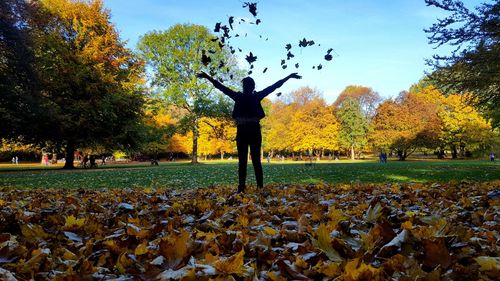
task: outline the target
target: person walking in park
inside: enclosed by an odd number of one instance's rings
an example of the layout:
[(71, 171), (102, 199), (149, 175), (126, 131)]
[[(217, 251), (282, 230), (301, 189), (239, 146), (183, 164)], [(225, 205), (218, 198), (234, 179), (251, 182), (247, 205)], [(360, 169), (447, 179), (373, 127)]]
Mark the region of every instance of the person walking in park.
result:
[(238, 193), (244, 192), (246, 187), (246, 175), (248, 148), (250, 145), (250, 154), (254, 170), (258, 188), (263, 188), (263, 175), (260, 154), (262, 139), (260, 124), (260, 119), (264, 118), (265, 114), (261, 104), (261, 100), (283, 85), (287, 81), (292, 78), (297, 79), (302, 79), (297, 73), (293, 73), (278, 81), (261, 91), (255, 91), (255, 81), (250, 77), (245, 77), (242, 81), (242, 92), (237, 92), (230, 89), (204, 72), (202, 72), (197, 75), (200, 78), (206, 79), (216, 88), (235, 101), (232, 117), (236, 120), (237, 128), (237, 134), (236, 139), (239, 165), (238, 166), (238, 174), (239, 178)]
[(494, 152), (491, 152), (490, 155), (490, 161), (494, 162), (495, 160), (495, 156)]

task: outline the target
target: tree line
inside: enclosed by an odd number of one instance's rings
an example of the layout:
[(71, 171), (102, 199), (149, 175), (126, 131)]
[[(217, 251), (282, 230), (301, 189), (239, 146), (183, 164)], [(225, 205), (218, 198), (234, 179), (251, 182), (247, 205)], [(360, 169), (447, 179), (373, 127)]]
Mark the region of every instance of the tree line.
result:
[[(236, 89), (247, 70), (238, 68), (233, 48), (228, 48), (206, 27), (193, 24), (177, 24), (165, 30), (148, 32), (141, 37), (135, 51), (128, 49), (110, 19), (110, 13), (100, 0), (85, 1), (65, 0), (5, 0), (0, 3), (0, 134), (3, 147), (11, 148), (13, 143), (48, 149), (66, 155), (65, 168), (72, 168), (76, 148), (101, 153), (118, 150), (131, 154), (137, 152), (149, 155), (178, 152), (190, 155), (192, 162), (197, 162), (199, 156), (233, 154), (234, 125), (229, 117), (232, 105), (230, 100), (196, 77), (200, 71), (204, 71)], [(474, 83), (465, 82), (450, 90), (451, 76), (462, 80), (476, 68), (474, 49), (481, 57), (498, 55), (498, 25), (491, 14), (498, 13), (497, 5), (484, 4), (474, 13), (459, 5), (460, 1), (452, 1), (452, 17), (482, 22), (474, 29), (455, 34), (456, 29), (448, 29), (445, 21), (428, 29), (430, 43), (446, 44), (461, 33), (465, 38), (458, 43), (467, 45), (467, 52), (455, 53), (448, 58), (437, 57), (436, 61), (447, 59), (447, 65), (436, 65), (434, 72), (395, 98), (383, 101), (373, 89), (362, 86), (348, 86), (332, 104), (327, 104), (319, 90), (305, 87), (271, 101), (264, 101), (268, 117), (263, 120), (264, 148), (268, 154), (303, 154), (321, 156), (344, 152), (354, 159), (360, 152), (393, 151), (403, 160), (419, 148), (438, 151), (440, 156), (446, 150), (451, 151), (453, 157), (486, 150), (498, 140), (498, 109), (495, 105), (498, 89), (497, 60), (479, 60), (482, 64)], [(442, 8), (441, 1), (426, 1), (431, 5)], [(466, 37), (468, 31), (477, 33), (477, 37)]]

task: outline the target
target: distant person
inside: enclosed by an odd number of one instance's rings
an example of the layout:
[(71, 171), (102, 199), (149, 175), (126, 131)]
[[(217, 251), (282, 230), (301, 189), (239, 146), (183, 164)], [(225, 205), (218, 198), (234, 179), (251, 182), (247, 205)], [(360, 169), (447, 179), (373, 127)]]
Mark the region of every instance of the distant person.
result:
[(90, 168), (97, 168), (96, 159), (97, 158), (93, 155), (90, 155), (89, 161), (90, 163)]
[(248, 148), (250, 145), (250, 153), (255, 174), (258, 188), (263, 188), (263, 175), (260, 154), (262, 139), (260, 124), (260, 119), (264, 118), (265, 114), (260, 102), (268, 95), (281, 86), (288, 80), (292, 78), (297, 79), (302, 78), (297, 73), (293, 73), (261, 91), (255, 91), (255, 81), (250, 77), (245, 77), (242, 81), (242, 92), (236, 92), (228, 88), (204, 72), (201, 72), (197, 77), (206, 79), (213, 84), (213, 86), (235, 101), (232, 117), (236, 120), (237, 126), (237, 133), (236, 140), (239, 160), (238, 171), (239, 178), (238, 193), (245, 191), (246, 185), (246, 176)]
[(18, 156), (15, 156), (15, 163), (16, 165), (19, 164), (18, 160)]
[(85, 154), (82, 160), (82, 166), (83, 168), (87, 168), (87, 163), (89, 160), (88, 156), (89, 155)]
[(267, 156), (267, 163), (269, 164), (271, 160), (271, 158), (269, 154)]
[(12, 161), (11, 159), (12, 164), (15, 164), (15, 157), (12, 157)]
[(490, 161), (494, 162), (495, 160), (495, 156), (494, 152), (491, 152), (490, 155)]

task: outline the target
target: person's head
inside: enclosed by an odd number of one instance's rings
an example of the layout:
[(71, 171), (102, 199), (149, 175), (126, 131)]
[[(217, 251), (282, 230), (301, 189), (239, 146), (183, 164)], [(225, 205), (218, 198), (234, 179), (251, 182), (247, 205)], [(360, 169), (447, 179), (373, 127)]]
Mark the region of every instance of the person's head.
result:
[(250, 77), (249, 76), (242, 79), (243, 91), (243, 93), (247, 94), (251, 94), (254, 92), (255, 88), (255, 84), (254, 80)]

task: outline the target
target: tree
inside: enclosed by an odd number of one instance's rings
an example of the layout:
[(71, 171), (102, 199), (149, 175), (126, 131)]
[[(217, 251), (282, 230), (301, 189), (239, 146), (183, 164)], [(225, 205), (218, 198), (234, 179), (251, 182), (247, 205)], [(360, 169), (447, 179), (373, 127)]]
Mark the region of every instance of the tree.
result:
[(338, 149), (338, 135), (339, 125), (331, 109), (327, 106), (325, 101), (317, 91), (305, 86), (291, 94), (295, 102), (291, 121), (288, 127), (292, 144), (293, 151), (307, 151), (309, 155), (322, 155), (326, 149), (330, 150), (334, 150)]
[(42, 107), (50, 116), (49, 122), (40, 125), (44, 133), (42, 139), (51, 140), (65, 146), (66, 156), (65, 168), (73, 168), (74, 152), (76, 147), (97, 145), (116, 146), (117, 144), (126, 149), (134, 147), (136, 139), (134, 134), (138, 129), (143, 101), (140, 86), (142, 82), (142, 64), (124, 44), (110, 19), (109, 11), (105, 10), (101, 1), (42, 0), (35, 3), (35, 8), (30, 24), (33, 29), (34, 50), (40, 90), (43, 96)]
[(37, 75), (34, 66), (34, 62), (33, 43), (31, 39), (31, 32), (28, 24), (30, 12), (30, 6), (25, 0), (6, 0), (0, 2), (0, 125), (0, 137), (15, 138), (23, 135), (26, 140), (28, 132), (32, 138), (36, 133), (35, 126), (31, 126), (38, 120), (45, 119), (41, 116), (43, 112), (40, 108), (39, 96), (36, 85)]
[(442, 121), (442, 127), (440, 135), (440, 139), (443, 144), (450, 147), (453, 159), (457, 159), (458, 155), (465, 156), (467, 151), (479, 149), (485, 149), (491, 143), (494, 133), (491, 129), (491, 125), (472, 107), (463, 102), (463, 96), (456, 95), (450, 95), (445, 99), (443, 104), (439, 111), (439, 115)]
[(362, 86), (349, 85), (342, 91), (333, 104), (334, 107), (338, 107), (347, 99), (352, 99), (357, 100), (360, 105), (362, 109), (364, 115), (369, 118), (373, 117), (375, 110), (377, 106), (382, 100), (379, 94), (372, 89), (368, 87)]
[[(178, 24), (165, 31), (156, 31), (150, 32), (143, 36), (138, 44), (139, 55), (149, 64), (151, 71), (150, 79), (152, 85), (168, 102), (186, 110), (186, 114), (182, 118), (181, 123), (187, 126), (192, 131), (192, 163), (197, 163), (198, 153), (199, 124), (201, 117), (210, 117), (222, 115), (229, 116), (231, 104), (228, 99), (205, 83), (201, 83), (195, 75), (202, 71), (220, 74), (219, 80), (230, 80), (238, 74), (235, 60), (225, 48), (220, 47), (219, 43), (206, 27), (198, 25), (186, 24)], [(212, 54), (209, 62), (206, 58), (207, 54)]]
[(500, 103), (500, 54), (500, 1), (494, 1), (490, 3), (483, 3), (473, 11), (469, 9), (460, 0), (426, 0), (427, 6), (434, 6), (451, 13), (448, 17), (439, 20), (429, 28), (424, 31), (429, 34), (429, 43), (438, 46), (449, 45), (455, 48), (451, 54), (446, 56), (434, 55), (432, 60), (427, 63), (434, 67), (434, 72), (429, 75), (432, 81), (445, 93), (465, 93), (469, 103), (477, 106), (492, 118), (494, 127), (500, 126), (500, 111), (498, 107)]
[(377, 109), (372, 124), (372, 129), (370, 133), (370, 141), (376, 147), (380, 149), (388, 149), (395, 150), (400, 160), (404, 160), (415, 151), (418, 147), (436, 147), (440, 126), (440, 120), (438, 116), (438, 106), (426, 99), (425, 96), (409, 92), (403, 92), (394, 100), (387, 100), (380, 104)]
[(356, 99), (348, 98), (342, 102), (340, 106), (336, 111), (336, 116), (340, 124), (340, 129), (339, 140), (341, 146), (349, 148), (352, 160), (355, 160), (355, 149), (360, 149), (366, 145), (367, 141), (366, 137), (369, 127), (368, 120), (364, 115), (360, 104)]

